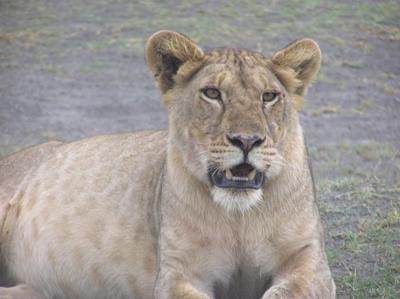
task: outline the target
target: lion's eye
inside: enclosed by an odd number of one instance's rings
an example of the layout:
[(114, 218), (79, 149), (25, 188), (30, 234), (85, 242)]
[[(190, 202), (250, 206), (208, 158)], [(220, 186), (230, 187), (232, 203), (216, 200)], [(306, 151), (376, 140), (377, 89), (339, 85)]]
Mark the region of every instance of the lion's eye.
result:
[(206, 88), (202, 90), (202, 92), (206, 97), (210, 99), (217, 100), (221, 99), (221, 94), (219, 90), (215, 88)]
[(262, 98), (264, 102), (264, 103), (271, 102), (276, 99), (279, 94), (280, 93), (272, 91), (270, 92), (264, 92), (262, 96)]

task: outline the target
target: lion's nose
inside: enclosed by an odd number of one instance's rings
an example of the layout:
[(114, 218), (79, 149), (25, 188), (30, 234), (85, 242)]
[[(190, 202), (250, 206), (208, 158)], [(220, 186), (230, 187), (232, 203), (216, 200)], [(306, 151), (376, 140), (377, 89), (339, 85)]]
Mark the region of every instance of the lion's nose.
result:
[(263, 138), (262, 138), (258, 136), (248, 136), (235, 135), (231, 136), (227, 136), (227, 138), (231, 144), (235, 146), (240, 148), (244, 153), (246, 155), (255, 147), (259, 146), (265, 141), (265, 137)]

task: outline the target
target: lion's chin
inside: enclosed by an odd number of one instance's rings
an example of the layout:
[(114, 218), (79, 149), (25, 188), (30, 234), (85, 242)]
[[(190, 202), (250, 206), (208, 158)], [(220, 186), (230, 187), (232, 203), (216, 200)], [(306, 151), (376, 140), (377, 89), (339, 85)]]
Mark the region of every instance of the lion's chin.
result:
[(214, 187), (212, 190), (213, 200), (228, 211), (231, 212), (239, 212), (244, 213), (248, 211), (262, 201), (263, 195), (262, 189), (243, 189), (245, 190), (230, 189)]

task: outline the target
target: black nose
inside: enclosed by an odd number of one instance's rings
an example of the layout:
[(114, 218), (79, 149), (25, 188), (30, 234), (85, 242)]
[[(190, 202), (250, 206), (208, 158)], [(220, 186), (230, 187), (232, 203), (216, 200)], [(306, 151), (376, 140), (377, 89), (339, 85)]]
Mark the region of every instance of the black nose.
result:
[(246, 155), (255, 147), (260, 146), (265, 140), (265, 138), (261, 138), (258, 136), (244, 136), (237, 135), (233, 136), (227, 136), (227, 138), (231, 144), (240, 148), (244, 153)]

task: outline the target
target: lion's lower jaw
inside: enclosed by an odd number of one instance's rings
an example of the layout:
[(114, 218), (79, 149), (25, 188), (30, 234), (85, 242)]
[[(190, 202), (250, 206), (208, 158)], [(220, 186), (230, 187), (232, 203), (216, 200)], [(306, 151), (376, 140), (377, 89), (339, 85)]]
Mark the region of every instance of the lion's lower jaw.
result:
[(263, 193), (262, 189), (250, 189), (242, 190), (226, 189), (222, 188), (214, 187), (212, 191), (213, 200), (218, 204), (224, 208), (229, 212), (237, 212), (244, 213), (257, 206), (257, 204), (261, 202), (263, 197)]

